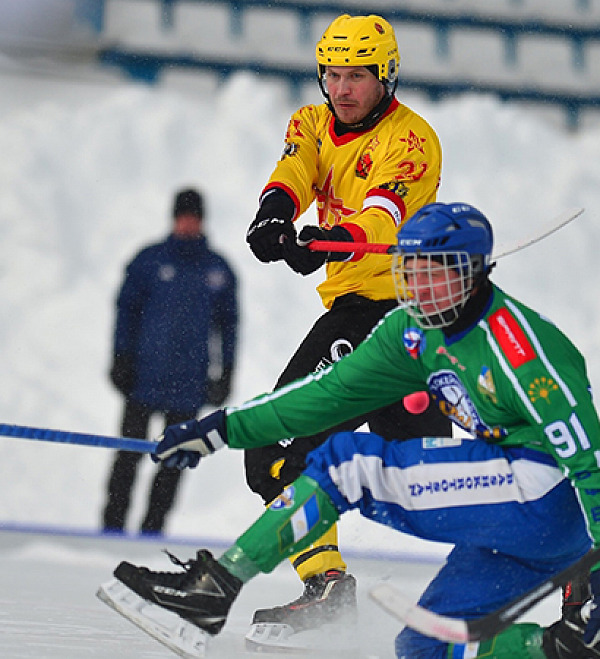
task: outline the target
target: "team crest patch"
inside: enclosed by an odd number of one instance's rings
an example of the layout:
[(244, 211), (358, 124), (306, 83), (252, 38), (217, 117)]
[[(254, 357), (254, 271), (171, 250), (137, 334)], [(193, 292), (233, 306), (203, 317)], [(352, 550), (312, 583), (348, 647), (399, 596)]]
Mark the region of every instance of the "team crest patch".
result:
[(456, 373), (446, 370), (441, 370), (436, 373), (432, 373), (428, 381), (428, 387), (432, 396), (442, 413), (462, 428), (481, 439), (498, 440), (506, 435), (506, 430), (498, 426), (490, 426), (484, 422), (466, 388)]
[(404, 331), (403, 338), (404, 345), (407, 352), (412, 358), (416, 360), (422, 354), (425, 349), (426, 341), (424, 332), (418, 328), (409, 328)]
[(512, 314), (505, 308), (501, 308), (489, 317), (489, 322), (491, 330), (508, 360), (511, 366), (515, 369), (536, 358), (536, 354), (525, 334)]
[(366, 179), (373, 165), (373, 161), (369, 153), (364, 153), (359, 159), (355, 171), (356, 176), (362, 179)]

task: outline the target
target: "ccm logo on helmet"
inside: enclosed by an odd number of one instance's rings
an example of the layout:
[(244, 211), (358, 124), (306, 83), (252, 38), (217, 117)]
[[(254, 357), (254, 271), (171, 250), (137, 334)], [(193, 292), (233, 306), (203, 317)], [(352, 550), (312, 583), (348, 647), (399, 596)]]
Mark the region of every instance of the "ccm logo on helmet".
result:
[(400, 239), (399, 242), (399, 246), (413, 246), (422, 244), (423, 241), (420, 239)]
[(327, 52), (346, 52), (350, 51), (350, 47), (344, 46), (331, 46), (327, 47)]

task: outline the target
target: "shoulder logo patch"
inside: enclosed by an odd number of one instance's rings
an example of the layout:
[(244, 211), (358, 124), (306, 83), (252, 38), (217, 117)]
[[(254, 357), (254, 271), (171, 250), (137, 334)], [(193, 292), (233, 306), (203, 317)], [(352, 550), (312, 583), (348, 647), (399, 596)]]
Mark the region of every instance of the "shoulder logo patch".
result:
[(482, 368), (477, 380), (477, 389), (482, 395), (487, 397), (495, 404), (497, 404), (497, 397), (496, 390), (491, 371), (485, 364)]
[(511, 366), (515, 369), (532, 360), (537, 356), (525, 334), (511, 313), (505, 308), (501, 308), (489, 317), (489, 322), (491, 330), (508, 360)]
[(405, 330), (403, 334), (403, 340), (404, 346), (408, 354), (414, 359), (418, 359), (425, 349), (426, 342), (424, 333), (420, 328), (410, 327)]

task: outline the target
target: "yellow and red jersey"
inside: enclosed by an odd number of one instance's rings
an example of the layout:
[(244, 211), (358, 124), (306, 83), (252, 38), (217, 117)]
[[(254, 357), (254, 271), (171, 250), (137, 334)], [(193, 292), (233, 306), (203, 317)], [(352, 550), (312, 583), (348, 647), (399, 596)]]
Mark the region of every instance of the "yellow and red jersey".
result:
[[(424, 205), (435, 201), (441, 173), (441, 147), (435, 131), (421, 116), (394, 99), (380, 121), (370, 130), (336, 135), (334, 131), (334, 116), (326, 104), (304, 106), (292, 115), (286, 132), (284, 153), (271, 176), (265, 190), (275, 187), (284, 189), (293, 199), (296, 207), (295, 221), (315, 200), (319, 225), (328, 229), (339, 223), (350, 231), (356, 241), (395, 244), (397, 231), (401, 224)], [(349, 261), (327, 263), (326, 278), (317, 288), (326, 308), (330, 308), (335, 298), (348, 293), (356, 293), (374, 300), (395, 298), (395, 291), (391, 271), (391, 256), (376, 254), (356, 255)]]

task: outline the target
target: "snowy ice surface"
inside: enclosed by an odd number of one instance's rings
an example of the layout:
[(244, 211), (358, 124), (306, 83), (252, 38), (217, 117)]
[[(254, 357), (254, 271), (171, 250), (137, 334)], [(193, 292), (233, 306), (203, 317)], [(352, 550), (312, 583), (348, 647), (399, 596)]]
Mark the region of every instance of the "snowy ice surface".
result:
[[(2, 648), (0, 655), (9, 659), (110, 659), (167, 659), (175, 655), (122, 618), (95, 597), (96, 587), (110, 579), (112, 570), (122, 559), (167, 571), (173, 567), (165, 556), (159, 553), (165, 541), (100, 537), (96, 535), (81, 536), (31, 534), (6, 531), (0, 534), (0, 624), (2, 628)], [(440, 562), (418, 563), (410, 561), (379, 560), (350, 552), (349, 560), (358, 579), (359, 619), (353, 630), (328, 629), (324, 637), (309, 632), (305, 642), (323, 648), (304, 655), (312, 659), (330, 659), (341, 646), (347, 659), (390, 659), (394, 656), (393, 641), (402, 626), (369, 600), (367, 594), (369, 587), (386, 578), (416, 600), (422, 588), (435, 573)], [(207, 659), (227, 659), (261, 656), (245, 651), (243, 640), (255, 609), (278, 604), (298, 596), (299, 584), (289, 565), (280, 565), (271, 575), (259, 575), (244, 588), (234, 604), (223, 632), (209, 642)], [(547, 625), (554, 620), (560, 607), (559, 596), (555, 593), (524, 618)], [(170, 549), (185, 559), (194, 554), (197, 545), (170, 542)], [(222, 547), (210, 547), (217, 553)]]
[[(242, 334), (232, 404), (271, 388), (284, 364), (322, 309), (315, 290), (321, 275), (300, 278), (281, 264), (261, 265), (252, 256), (243, 240), (260, 192), (281, 150), (287, 119), (295, 106), (284, 88), (246, 74), (234, 76), (219, 88), (210, 77), (170, 73), (161, 86), (150, 88), (108, 74), (81, 70), (77, 77), (60, 77), (40, 64), (37, 72), (22, 72), (14, 62), (0, 68), (0, 303), (4, 314), (0, 330), (0, 422), (111, 435), (118, 434), (121, 400), (107, 381), (115, 294), (126, 262), (141, 246), (167, 234), (172, 193), (180, 185), (197, 184), (207, 196), (209, 240), (232, 262), (241, 280)], [(439, 132), (444, 151), (443, 178), (439, 196), (442, 201), (467, 201), (479, 207), (494, 223), (499, 244), (543, 227), (545, 221), (567, 208), (583, 205), (586, 214), (559, 234), (499, 262), (494, 281), (553, 319), (587, 355), (592, 385), (600, 383), (599, 272), (597, 264), (600, 133), (596, 128), (571, 134), (534, 111), (483, 97), (465, 96), (435, 104), (399, 90), (399, 98), (425, 116)], [(95, 588), (121, 559), (160, 557), (158, 544), (134, 540), (107, 540), (96, 536), (111, 451), (0, 438), (2, 495), (0, 507), (0, 591), (3, 602), (3, 657), (157, 657), (165, 654), (94, 599)], [(187, 474), (169, 527), (169, 546), (186, 537), (188, 554), (202, 542), (222, 547), (239, 535), (263, 508), (244, 484), (241, 453), (222, 451)], [(371, 579), (391, 576), (417, 593), (431, 575), (431, 561), (418, 568), (413, 554), (440, 561), (447, 548), (419, 542), (350, 515), (341, 520), (340, 541), (364, 593)], [(258, 578), (237, 605), (230, 626), (244, 631), (254, 608), (297, 596), (299, 587), (289, 566), (283, 565), (273, 575)], [(10, 525), (78, 528), (91, 533), (82, 539), (18, 533)], [(144, 463), (132, 512), (132, 531), (139, 524), (152, 464)], [(391, 641), (398, 628), (381, 613), (372, 613), (386, 631), (381, 656), (392, 656)], [(541, 615), (553, 620), (558, 607), (546, 602)], [(386, 554), (382, 560), (364, 558), (375, 551)], [(315, 223), (313, 209), (304, 218)]]

